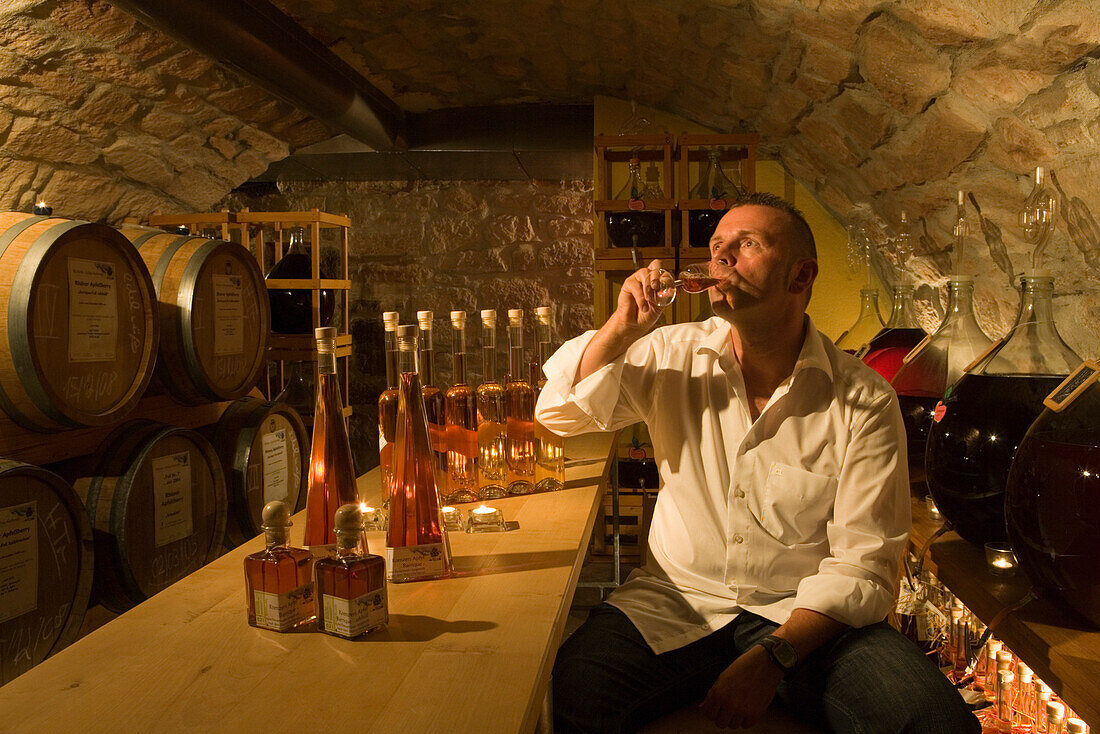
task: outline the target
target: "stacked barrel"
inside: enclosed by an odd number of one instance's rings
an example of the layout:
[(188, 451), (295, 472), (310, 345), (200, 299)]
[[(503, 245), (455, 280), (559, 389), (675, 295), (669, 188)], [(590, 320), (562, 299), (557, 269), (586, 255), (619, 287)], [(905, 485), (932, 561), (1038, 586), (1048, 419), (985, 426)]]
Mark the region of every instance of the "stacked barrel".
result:
[[(201, 567), (225, 550), (259, 533), (260, 509), (269, 498), (296, 504), (303, 487), (308, 450), (302, 420), (291, 409), (249, 397), (264, 367), (270, 316), (262, 273), (249, 252), (238, 244), (136, 227), (117, 230), (100, 224), (19, 213), (0, 213), (0, 412), (0, 426), (7, 435), (42, 436), (41, 446), (63, 446), (66, 441), (91, 441), (78, 452), (90, 456), (60, 462), (49, 470), (12, 460), (11, 441), (4, 441), (7, 458), (0, 458), (0, 683), (6, 682), (76, 639), (90, 600), (116, 612), (126, 610)], [(128, 417), (145, 395), (166, 395), (184, 407), (233, 401), (217, 424), (198, 431)], [(77, 453), (67, 446), (58, 459)]]

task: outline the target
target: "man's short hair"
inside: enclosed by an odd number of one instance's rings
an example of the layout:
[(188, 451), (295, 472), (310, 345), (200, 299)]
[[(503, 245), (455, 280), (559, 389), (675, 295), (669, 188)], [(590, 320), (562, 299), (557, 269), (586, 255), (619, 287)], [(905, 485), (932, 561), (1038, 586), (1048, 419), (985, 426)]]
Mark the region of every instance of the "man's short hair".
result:
[(813, 233), (801, 211), (788, 201), (776, 195), (766, 192), (748, 193), (737, 199), (731, 208), (735, 208), (748, 205), (755, 205), (768, 207), (779, 210), (787, 214), (791, 220), (794, 237), (794, 250), (791, 254), (797, 258), (810, 258), (817, 259), (816, 245)]

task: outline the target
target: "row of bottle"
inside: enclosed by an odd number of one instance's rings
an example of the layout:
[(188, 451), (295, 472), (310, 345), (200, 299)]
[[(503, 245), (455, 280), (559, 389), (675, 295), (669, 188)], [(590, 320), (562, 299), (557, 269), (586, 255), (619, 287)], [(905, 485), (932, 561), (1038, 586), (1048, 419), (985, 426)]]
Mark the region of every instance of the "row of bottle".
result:
[(294, 631), (316, 623), (316, 630), (341, 637), (353, 639), (385, 627), (388, 622), (388, 613), (385, 560), (368, 551), (359, 505), (347, 504), (337, 508), (333, 518), (333, 533), (337, 540), (335, 549), (328, 554), (290, 546), (290, 511), (284, 503), (275, 500), (263, 508), (265, 550), (248, 555), (244, 561), (249, 625), (282, 633)]
[[(652, 209), (653, 202), (667, 199), (660, 183), (661, 173), (656, 163), (650, 163), (643, 182), (639, 158), (630, 158), (628, 166), (628, 181), (617, 194), (615, 199), (629, 202), (627, 210), (607, 213), (606, 225), (610, 247), (643, 247), (664, 245), (664, 211)], [(708, 202), (709, 208), (687, 210), (689, 246), (707, 247), (718, 223), (731, 205), (744, 194), (740, 173), (740, 161), (736, 161), (732, 180), (724, 171), (722, 165), (722, 150), (710, 147), (707, 151), (707, 160), (697, 183), (691, 190), (688, 199)]]
[(987, 628), (930, 573), (926, 570), (913, 585), (903, 578), (897, 609), (903, 632), (934, 659), (955, 686), (963, 690), (963, 696), (974, 708), (986, 734), (1083, 734), (1088, 728), (1065, 703), (1023, 662), (1017, 658), (1000, 642), (989, 636)]
[(482, 382), (475, 387), (468, 379), (468, 355), (465, 311), (452, 311), (454, 372), (452, 386), (445, 390), (435, 384), (432, 311), (417, 312), (418, 325), (399, 326), (397, 312), (383, 313), (388, 389), (379, 397), (379, 435), (382, 487), (391, 486), (396, 468), (393, 449), (397, 428), (397, 376), (410, 371), (419, 373), (436, 474), (442, 496), (449, 503), (460, 503), (562, 489), (564, 477), (563, 440), (535, 422), (534, 406), (545, 381), (540, 370), (552, 351), (550, 307), (536, 308), (537, 358), (527, 365), (524, 360), (523, 311), (508, 311), (509, 369), (505, 379), (498, 381), (496, 367), (496, 311), (481, 310)]

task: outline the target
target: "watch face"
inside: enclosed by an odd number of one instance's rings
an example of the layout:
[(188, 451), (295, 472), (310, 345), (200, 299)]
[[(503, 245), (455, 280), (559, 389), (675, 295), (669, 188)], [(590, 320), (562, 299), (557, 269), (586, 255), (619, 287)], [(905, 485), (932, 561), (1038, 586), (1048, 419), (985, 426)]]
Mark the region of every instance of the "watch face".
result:
[(762, 643), (769, 652), (778, 665), (787, 670), (794, 668), (797, 664), (797, 654), (790, 643), (778, 637), (770, 636), (761, 641)]

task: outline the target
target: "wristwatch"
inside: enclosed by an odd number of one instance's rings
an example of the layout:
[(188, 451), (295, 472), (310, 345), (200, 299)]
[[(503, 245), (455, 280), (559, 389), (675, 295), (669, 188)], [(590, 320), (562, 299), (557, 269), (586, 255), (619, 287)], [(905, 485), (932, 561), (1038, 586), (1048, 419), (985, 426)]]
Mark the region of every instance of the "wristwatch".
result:
[(799, 662), (796, 650), (789, 641), (773, 635), (769, 635), (762, 638), (757, 644), (763, 647), (774, 662), (786, 673), (790, 672)]

